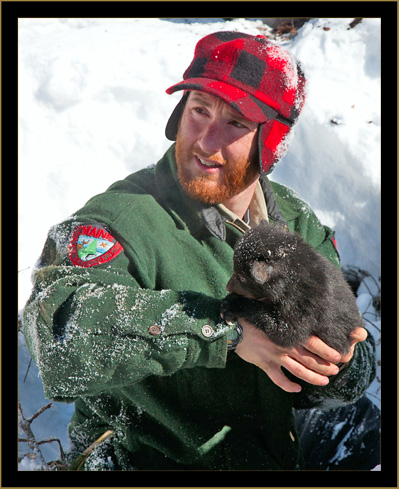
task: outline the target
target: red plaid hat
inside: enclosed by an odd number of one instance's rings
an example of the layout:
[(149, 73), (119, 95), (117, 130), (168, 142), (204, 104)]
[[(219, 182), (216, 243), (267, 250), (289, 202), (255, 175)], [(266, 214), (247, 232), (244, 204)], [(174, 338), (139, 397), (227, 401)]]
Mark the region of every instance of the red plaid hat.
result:
[[(289, 51), (269, 41), (263, 36), (254, 36), (237, 32), (224, 31), (211, 34), (201, 39), (197, 44), (193, 60), (183, 76), (183, 81), (165, 90), (169, 94), (179, 90), (194, 90), (203, 91), (220, 98), (247, 119), (260, 124), (258, 133), (260, 166), (260, 174), (269, 174), (288, 149), (288, 134), (295, 123), (302, 109), (305, 98), (305, 78), (300, 64)], [(177, 124), (188, 96), (183, 96), (169, 119), (166, 129), (166, 136), (172, 140), (176, 140)]]

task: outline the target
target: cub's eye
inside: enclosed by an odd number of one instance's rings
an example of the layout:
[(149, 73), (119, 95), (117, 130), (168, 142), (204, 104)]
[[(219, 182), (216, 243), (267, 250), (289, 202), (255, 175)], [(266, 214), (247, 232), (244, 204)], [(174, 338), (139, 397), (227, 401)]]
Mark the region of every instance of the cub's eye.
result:
[(244, 276), (240, 275), (238, 275), (238, 278), (240, 282), (244, 283), (246, 282), (246, 278)]

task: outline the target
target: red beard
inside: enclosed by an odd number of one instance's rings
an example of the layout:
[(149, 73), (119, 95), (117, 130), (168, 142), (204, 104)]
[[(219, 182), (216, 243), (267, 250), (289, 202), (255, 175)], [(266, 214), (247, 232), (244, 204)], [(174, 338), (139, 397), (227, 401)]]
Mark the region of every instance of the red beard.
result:
[[(178, 133), (176, 141), (176, 158), (178, 179), (184, 190), (191, 198), (209, 204), (222, 203), (240, 193), (244, 190), (259, 177), (259, 173), (256, 154), (251, 156), (250, 159), (237, 158), (226, 160), (220, 155), (215, 155), (211, 158), (205, 155), (201, 155), (201, 151), (193, 146), (188, 148)], [(205, 173), (199, 176), (192, 176), (188, 163), (194, 154), (210, 159), (223, 166), (223, 171), (221, 178), (215, 179), (214, 175), (209, 175)]]

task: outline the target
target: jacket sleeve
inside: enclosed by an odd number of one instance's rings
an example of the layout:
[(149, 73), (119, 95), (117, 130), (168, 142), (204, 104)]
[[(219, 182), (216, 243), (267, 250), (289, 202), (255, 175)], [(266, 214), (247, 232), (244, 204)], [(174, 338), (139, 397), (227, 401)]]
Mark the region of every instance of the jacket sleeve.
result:
[(171, 375), (179, 369), (200, 366), (220, 368), (225, 366), (227, 348), (226, 333), (231, 327), (222, 322), (219, 316), (219, 301), (199, 293), (169, 290), (156, 291), (140, 288), (128, 270), (131, 265), (123, 252), (106, 264), (85, 268), (73, 265), (59, 253), (60, 244), (55, 242), (67, 234), (65, 227), (51, 230), (41, 257), (33, 274), (33, 291), (23, 313), (23, 330), (28, 348), (39, 369), (46, 396), (50, 399), (60, 401), (70, 401), (79, 396), (95, 395), (110, 388), (125, 386), (138, 381), (150, 375)]

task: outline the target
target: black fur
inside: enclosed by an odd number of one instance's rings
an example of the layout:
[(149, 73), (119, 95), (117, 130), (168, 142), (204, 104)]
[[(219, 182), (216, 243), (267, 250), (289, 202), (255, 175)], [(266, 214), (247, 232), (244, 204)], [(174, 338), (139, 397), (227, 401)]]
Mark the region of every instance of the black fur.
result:
[(287, 232), (278, 227), (269, 225), (265, 220), (238, 239), (234, 253), (234, 272), (227, 286), (230, 293), (222, 303), (221, 313), (227, 321), (241, 317), (263, 331), (272, 342), (284, 347), (302, 346), (311, 335), (316, 335), (327, 344), (342, 354), (347, 353), (351, 345), (350, 334), (356, 327), (364, 325), (352, 291), (340, 270), (320, 254), (296, 233)]

